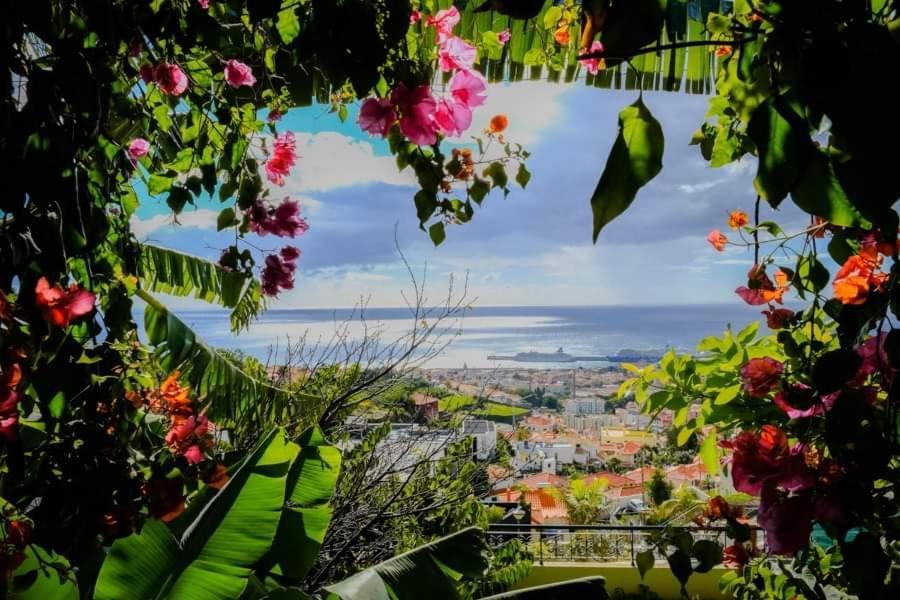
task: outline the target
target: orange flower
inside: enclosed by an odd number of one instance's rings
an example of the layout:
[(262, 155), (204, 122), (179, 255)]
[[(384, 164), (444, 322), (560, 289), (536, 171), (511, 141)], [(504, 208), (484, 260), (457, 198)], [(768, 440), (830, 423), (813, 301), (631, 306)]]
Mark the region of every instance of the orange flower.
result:
[(718, 58), (722, 58), (730, 55), (733, 49), (729, 46), (720, 46), (722, 45), (716, 47), (715, 52), (715, 56)]
[(732, 229), (736, 230), (748, 224), (749, 220), (748, 214), (743, 211), (739, 210), (733, 210), (729, 215), (728, 222), (728, 226)]
[(189, 397), (189, 389), (181, 385), (178, 380), (181, 371), (175, 371), (161, 384), (160, 391), (166, 402), (166, 407), (169, 412), (175, 415), (188, 415), (193, 412), (192, 403)]
[(865, 303), (870, 292), (879, 289), (884, 283), (888, 275), (879, 270), (882, 261), (878, 244), (864, 242), (858, 254), (848, 258), (836, 274), (833, 284), (833, 296), (844, 304), (853, 305), (860, 305)]
[(864, 304), (869, 292), (869, 285), (868, 278), (860, 276), (849, 276), (840, 279), (836, 279), (833, 284), (833, 294), (842, 304), (855, 305)]
[(754, 264), (747, 276), (752, 287), (744, 286), (738, 287), (735, 291), (748, 305), (761, 305), (773, 302), (783, 305), (783, 297), (789, 286), (790, 280), (786, 273), (779, 269), (775, 273), (775, 284), (767, 275), (764, 268)]
[(570, 36), (568, 23), (562, 23), (555, 32), (554, 38), (557, 44), (564, 46), (568, 46), (570, 40)]
[(491, 118), (488, 129), (490, 133), (498, 133), (503, 132), (507, 128), (508, 124), (508, 117), (502, 114), (498, 114)]
[(726, 236), (717, 229), (713, 229), (707, 236), (707, 240), (716, 250), (720, 252), (724, 251), (726, 245), (728, 241)]

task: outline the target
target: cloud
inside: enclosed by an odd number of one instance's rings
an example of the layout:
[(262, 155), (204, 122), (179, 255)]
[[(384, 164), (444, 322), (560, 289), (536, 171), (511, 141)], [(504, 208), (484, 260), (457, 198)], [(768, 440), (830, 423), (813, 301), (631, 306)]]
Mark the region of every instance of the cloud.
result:
[(213, 229), (216, 225), (218, 211), (207, 209), (198, 209), (193, 211), (186, 211), (177, 216), (168, 213), (156, 215), (149, 218), (143, 219), (132, 217), (131, 222), (131, 227), (134, 234), (140, 241), (157, 232), (168, 230), (173, 232), (179, 229)]
[(296, 132), (298, 159), (296, 166), (287, 180), (284, 188), (273, 188), (273, 194), (283, 190), (290, 194), (318, 192), (376, 183), (383, 183), (402, 186), (414, 186), (416, 180), (411, 170), (399, 173), (393, 156), (378, 155), (370, 142), (358, 140), (334, 131), (311, 133)]

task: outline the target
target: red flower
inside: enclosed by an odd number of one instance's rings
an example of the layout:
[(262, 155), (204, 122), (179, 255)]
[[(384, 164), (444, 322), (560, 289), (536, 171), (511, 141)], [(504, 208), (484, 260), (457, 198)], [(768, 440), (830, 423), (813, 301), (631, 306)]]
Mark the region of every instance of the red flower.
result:
[(361, 106), (358, 118), (358, 123), (361, 129), (372, 135), (380, 135), (382, 138), (387, 136), (392, 126), (396, 121), (396, 111), (389, 98), (378, 99), (380, 98), (370, 97), (365, 100)]
[(760, 398), (765, 396), (777, 385), (784, 370), (783, 364), (769, 357), (751, 358), (741, 369), (741, 376), (744, 382), (744, 389), (751, 397)]
[(806, 418), (823, 414), (832, 409), (840, 393), (840, 391), (825, 395), (818, 395), (814, 389), (802, 383), (796, 383), (778, 392), (774, 398), (773, 403), (788, 415), (790, 419)]
[(179, 96), (187, 89), (188, 83), (188, 78), (182, 69), (178, 65), (163, 62), (159, 64), (155, 69), (153, 74), (154, 80), (159, 87), (164, 93), (175, 96)]
[(17, 438), (19, 415), (18, 404), (21, 397), (18, 392), (8, 389), (0, 389), (0, 437), (10, 442), (14, 442)]
[(759, 495), (765, 484), (782, 487), (790, 491), (797, 491), (809, 488), (815, 481), (814, 474), (806, 465), (803, 446), (799, 444), (789, 449), (786, 434), (780, 429), (772, 425), (763, 425), (759, 435), (749, 432), (743, 432), (732, 440), (720, 443), (724, 447), (733, 450), (731, 465), (732, 478), (735, 489), (753, 495)]
[(291, 246), (286, 246), (277, 254), (271, 254), (265, 257), (265, 265), (262, 270), (262, 292), (268, 296), (277, 296), (281, 290), (293, 289), (294, 283), (294, 273), (296, 269), (296, 261), (299, 257), (299, 250)]
[(856, 375), (852, 382), (857, 385), (861, 385), (866, 382), (867, 378), (880, 372), (883, 376), (886, 384), (890, 385), (893, 380), (896, 370), (890, 367), (888, 361), (888, 356), (884, 345), (886, 337), (883, 333), (875, 336), (870, 337), (857, 348), (856, 352), (862, 360)]
[(750, 555), (745, 546), (740, 543), (736, 543), (723, 549), (723, 567), (730, 568), (739, 569), (746, 565), (750, 559)]
[(35, 289), (37, 306), (41, 309), (43, 317), (52, 324), (61, 327), (66, 327), (74, 320), (92, 312), (96, 295), (72, 283), (67, 290), (59, 286), (50, 287), (49, 283), (45, 277), (40, 277)]
[(28, 521), (22, 520), (10, 520), (7, 524), (7, 532), (6, 543), (12, 544), (20, 548), (30, 543), (32, 534), (33, 527)]
[(765, 272), (765, 268), (755, 264), (748, 273), (748, 286), (738, 287), (735, 291), (748, 305), (760, 305), (775, 302), (779, 304), (783, 304), (783, 296), (789, 286), (790, 281), (787, 275), (779, 269), (775, 271), (775, 280), (774, 284)]
[(295, 135), (291, 132), (287, 132), (276, 137), (273, 143), (273, 149), (265, 165), (268, 180), (277, 185), (284, 185), (286, 176), (290, 174), (290, 169), (294, 166), (297, 157)]
[(768, 328), (775, 330), (784, 328), (794, 316), (794, 311), (784, 308), (775, 308), (770, 306), (770, 308), (761, 313), (766, 317)]

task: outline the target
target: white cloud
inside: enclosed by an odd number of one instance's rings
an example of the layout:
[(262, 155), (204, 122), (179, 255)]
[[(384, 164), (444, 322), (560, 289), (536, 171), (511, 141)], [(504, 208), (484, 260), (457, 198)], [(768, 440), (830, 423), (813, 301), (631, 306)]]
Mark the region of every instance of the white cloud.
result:
[[(336, 132), (322, 132), (314, 134), (296, 132), (298, 158), (296, 166), (287, 180), (284, 190), (293, 195), (305, 192), (319, 192), (344, 187), (374, 183), (385, 183), (399, 185), (415, 185), (415, 179), (411, 170), (399, 173), (393, 156), (377, 156), (371, 143), (354, 139)], [(276, 195), (281, 189), (275, 189)]]
[(145, 219), (141, 219), (137, 217), (131, 217), (131, 227), (134, 234), (138, 239), (143, 239), (158, 231), (168, 228), (173, 231), (178, 227), (192, 229), (210, 229), (215, 227), (218, 214), (218, 211), (207, 209), (200, 209), (192, 211), (188, 211), (176, 216), (170, 213), (162, 214)]

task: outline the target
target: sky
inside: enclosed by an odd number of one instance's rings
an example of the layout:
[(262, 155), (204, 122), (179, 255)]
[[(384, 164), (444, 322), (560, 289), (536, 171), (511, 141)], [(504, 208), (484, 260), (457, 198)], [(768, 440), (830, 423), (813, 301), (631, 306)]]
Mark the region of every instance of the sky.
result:
[[(590, 198), (616, 135), (618, 110), (637, 99), (637, 92), (538, 82), (491, 85), (487, 103), (476, 110), (471, 133), (482, 130), (492, 116), (501, 112), (510, 118), (506, 139), (526, 145), (532, 177), (526, 191), (513, 184), (508, 198), (496, 190), (478, 207), (471, 223), (448, 227), (446, 241), (436, 249), (418, 225), (412, 197), (417, 189), (411, 171), (399, 172), (385, 142), (359, 130), (354, 106), (345, 124), (321, 105), (290, 111), (279, 124), (280, 131), (295, 131), (300, 158), (285, 187), (272, 189), (271, 199), (287, 196), (299, 199), (311, 230), (292, 242), (302, 250), (295, 287), (272, 303), (271, 308), (348, 308), (362, 301), (373, 307), (403, 306), (412, 286), (397, 246), (418, 276), (426, 271), (430, 298), (446, 294), (449, 278), (468, 280), (468, 297), (480, 306), (623, 305), (703, 304), (738, 301), (732, 290), (745, 283), (752, 255), (739, 247), (718, 254), (704, 239), (714, 226), (726, 232), (728, 211), (739, 208), (751, 213), (755, 195), (751, 184), (756, 165), (752, 159), (717, 169), (710, 168), (689, 140), (705, 116), (708, 98), (677, 93), (644, 93), (644, 102), (662, 124), (666, 141), (662, 173), (640, 191), (630, 210), (605, 228), (596, 244), (592, 243)], [(145, 197), (132, 223), (138, 238), (212, 259), (233, 240), (233, 233), (215, 233), (216, 214), (224, 205), (208, 198), (186, 208), (175, 225), (163, 198)], [(800, 228), (807, 218), (794, 209), (775, 211), (764, 205), (761, 218)], [(275, 250), (283, 241), (251, 236), (247, 240), (262, 249)]]

